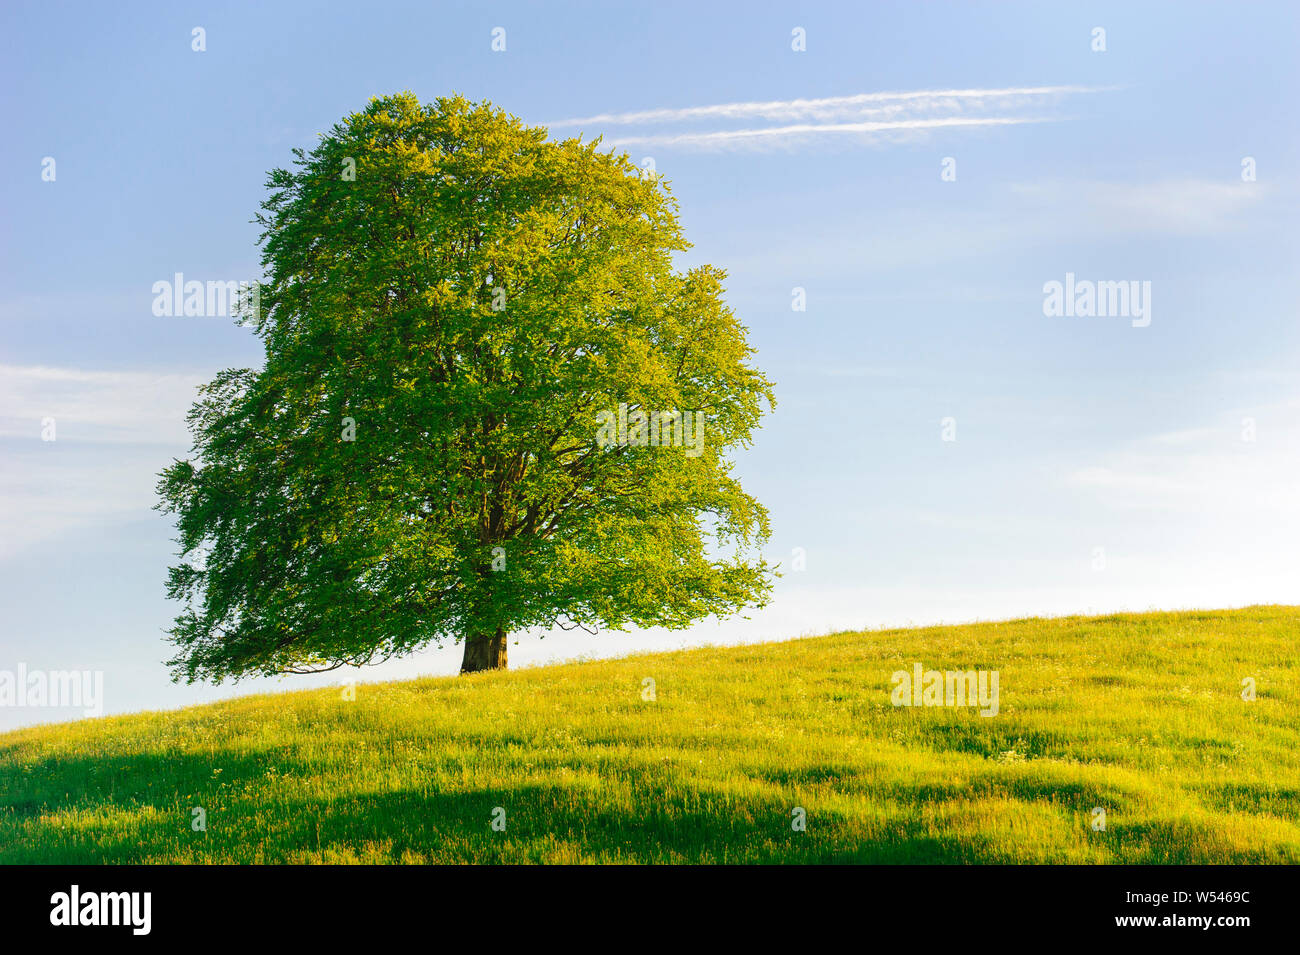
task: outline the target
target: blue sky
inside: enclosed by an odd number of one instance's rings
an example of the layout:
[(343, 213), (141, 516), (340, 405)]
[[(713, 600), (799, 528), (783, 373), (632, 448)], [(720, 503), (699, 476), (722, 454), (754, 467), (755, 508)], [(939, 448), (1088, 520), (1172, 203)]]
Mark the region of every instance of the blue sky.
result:
[[(340, 674), (201, 688), (168, 683), (164, 631), (175, 611), (162, 595), (173, 531), (152, 508), (156, 472), (189, 447), (183, 421), (196, 385), (224, 367), (258, 365), (260, 342), (224, 318), (155, 318), (151, 285), (174, 275), (223, 281), (259, 275), (254, 216), (268, 171), (374, 95), (410, 89), (426, 100), (457, 90), (565, 135), (603, 136), (670, 179), (692, 248), (681, 264), (710, 262), (729, 270), (728, 300), (749, 327), (759, 365), (776, 381), (779, 406), (739, 464), (746, 485), (773, 513), (772, 556), (788, 561), (802, 547), (807, 569), (785, 576), (768, 611), (675, 633), (522, 636), (511, 665), (701, 643), (784, 638), (839, 628), (1132, 609), (1300, 602), (1300, 393), (1296, 291), (1298, 184), (1296, 9), (1292, 4), (596, 4), (6, 4), (1, 14), (4, 129), (0, 183), (0, 668), (102, 669), (105, 712), (135, 711), (249, 692), (339, 683)], [(1150, 325), (1137, 328), (1126, 318), (1044, 316), (1044, 285), (1064, 278), (1151, 282)], [(457, 670), (458, 646), (359, 672), (362, 681)], [(77, 716), (72, 710), (0, 707), (0, 728)], [(56, 441), (41, 440), (44, 417), (56, 419)], [(206, 51), (192, 50), (192, 28), (205, 30)], [(493, 28), (505, 28), (505, 51), (492, 51)], [(792, 289), (804, 289), (807, 310), (792, 310)], [(956, 440), (943, 441), (942, 419), (954, 419)], [(794, 28), (805, 30), (806, 50), (792, 50)], [(1105, 29), (1105, 52), (1093, 51), (1095, 27)], [(945, 157), (955, 160), (956, 180), (941, 178)]]

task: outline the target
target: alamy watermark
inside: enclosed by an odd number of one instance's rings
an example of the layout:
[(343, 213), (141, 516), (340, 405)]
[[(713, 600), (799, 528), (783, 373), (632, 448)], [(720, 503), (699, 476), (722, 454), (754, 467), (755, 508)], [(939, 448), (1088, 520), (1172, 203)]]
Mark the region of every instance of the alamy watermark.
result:
[(128, 926), (136, 936), (148, 935), (151, 930), (151, 891), (94, 892), (81, 890), (78, 884), (72, 884), (68, 892), (56, 892), (50, 897), (51, 909), (49, 919), (51, 926), (62, 927), (93, 926)]
[(220, 317), (256, 319), (260, 317), (260, 283), (245, 281), (211, 281), (185, 280), (183, 273), (177, 272), (171, 281), (160, 280), (152, 284), (153, 299), (152, 312), (155, 317)]
[(624, 402), (619, 404), (617, 412), (602, 409), (596, 416), (597, 425), (596, 442), (600, 448), (615, 446), (652, 447), (683, 447), (687, 457), (698, 457), (704, 450), (704, 416), (702, 412), (682, 411), (644, 411), (638, 408), (629, 411), (629, 405)]
[(987, 717), (996, 716), (999, 710), (999, 670), (944, 671), (924, 670), (923, 665), (917, 661), (910, 672), (902, 670), (894, 672), (890, 678), (894, 688), (891, 694), (891, 701), (894, 706), (922, 706), (981, 707), (979, 715)]
[(1132, 327), (1148, 327), (1151, 322), (1151, 282), (1134, 280), (1108, 281), (1076, 280), (1074, 273), (1067, 271), (1064, 283), (1053, 280), (1044, 284), (1043, 315), (1050, 317), (1130, 317)]
[(38, 669), (29, 670), (25, 664), (19, 663), (17, 671), (0, 670), (0, 707), (15, 707), (82, 708), (84, 716), (101, 716), (103, 709), (103, 671), (49, 671)]

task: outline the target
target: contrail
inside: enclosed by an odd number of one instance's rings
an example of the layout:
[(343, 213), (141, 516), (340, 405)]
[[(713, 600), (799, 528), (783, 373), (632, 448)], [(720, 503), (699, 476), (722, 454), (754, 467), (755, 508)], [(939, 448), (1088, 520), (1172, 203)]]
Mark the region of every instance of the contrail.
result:
[(920, 111), (937, 108), (961, 109), (980, 106), (987, 100), (1000, 101), (1016, 98), (1026, 99), (1103, 91), (1114, 88), (1070, 85), (989, 89), (964, 89), (876, 92), (833, 97), (734, 103), (680, 108), (663, 108), (631, 112), (608, 113), (587, 117), (566, 119), (547, 124), (551, 126), (578, 126), (591, 124), (620, 125), (639, 123), (662, 123), (701, 118), (749, 118), (792, 119), (804, 117), (827, 118), (849, 112), (859, 112), (873, 104), (894, 104), (895, 108), (905, 107)]
[(1011, 125), (1054, 121), (1049, 118), (1021, 117), (949, 117), (937, 119), (919, 119), (890, 122), (872, 122), (825, 124), (797, 124), (775, 127), (674, 134), (623, 137), (604, 141), (604, 145), (617, 147), (634, 144), (649, 145), (722, 147), (730, 145), (758, 144), (771, 139), (796, 139), (811, 135), (830, 134), (873, 133), (894, 130), (916, 130), (946, 127)]

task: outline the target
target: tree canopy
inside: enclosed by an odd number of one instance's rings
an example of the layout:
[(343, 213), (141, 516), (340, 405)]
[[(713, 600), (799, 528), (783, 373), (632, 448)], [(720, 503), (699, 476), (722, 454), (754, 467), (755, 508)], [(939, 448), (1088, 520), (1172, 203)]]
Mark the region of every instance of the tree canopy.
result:
[(312, 151), (295, 150), (293, 168), (272, 170), (260, 215), (263, 275), (256, 311), (243, 317), (265, 343), (264, 368), (225, 370), (203, 388), (188, 416), (195, 447), (159, 477), (160, 509), (177, 517), (179, 556), (168, 577), (167, 594), (185, 604), (171, 629), (173, 677), (191, 682), (372, 664), (437, 642), (465, 641), (465, 671), (505, 666), (507, 636), (535, 627), (673, 626), (766, 603), (774, 570), (757, 552), (770, 533), (767, 512), (733, 477), (732, 451), (747, 444), (772, 396), (771, 383), (752, 366), (744, 328), (723, 301), (723, 272), (707, 265), (678, 272), (672, 256), (687, 247), (667, 184), (596, 141), (558, 140), (489, 105), (449, 96), (426, 105), (409, 93), (379, 98), (333, 127)]

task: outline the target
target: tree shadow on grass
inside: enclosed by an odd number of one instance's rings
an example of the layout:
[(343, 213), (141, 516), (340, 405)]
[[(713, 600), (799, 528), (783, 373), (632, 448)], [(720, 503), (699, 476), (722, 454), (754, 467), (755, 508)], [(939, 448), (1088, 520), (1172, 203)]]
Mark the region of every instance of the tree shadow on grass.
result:
[[(378, 862), (967, 862), (969, 854), (924, 832), (894, 825), (887, 839), (866, 830), (859, 819), (810, 807), (806, 832), (792, 829), (793, 800), (776, 794), (739, 796), (692, 783), (666, 769), (621, 764), (608, 780), (549, 785), (535, 783), (446, 793), (430, 788), (326, 793), (308, 797), (269, 789), (273, 779), (308, 780), (321, 777), (324, 768), (275, 750), (211, 756), (187, 753), (44, 759), (8, 776), (0, 807), (0, 863), (282, 862), (339, 861)], [(805, 781), (834, 782), (841, 770), (813, 767), (800, 774)], [(193, 830), (193, 807), (205, 809), (206, 831)], [(504, 819), (504, 831), (493, 829), (493, 816)]]
[[(189, 753), (47, 759), (7, 774), (0, 802), (0, 863), (136, 863), (149, 862), (248, 863), (359, 862), (365, 863), (672, 862), (713, 863), (977, 863), (1007, 861), (1015, 846), (977, 829), (938, 833), (923, 807), (984, 797), (1047, 808), (1067, 818), (1096, 804), (1114, 805), (1114, 794), (1088, 785), (1045, 787), (1024, 779), (971, 787), (872, 783), (853, 767), (822, 765), (747, 774), (751, 785), (728, 789), (660, 767), (629, 763), (613, 766), (603, 778), (444, 791), (429, 786), (325, 792), (313, 785), (334, 776), (350, 784), (347, 774), (278, 749), (211, 756)], [(1206, 848), (1222, 844), (1206, 825), (1159, 821), (1099, 835), (1124, 862), (1225, 861), (1205, 858)], [(1258, 862), (1285, 856), (1284, 847), (1259, 847)], [(194, 806), (206, 812), (206, 831), (193, 830)], [(806, 830), (792, 828), (795, 808), (806, 809)]]

